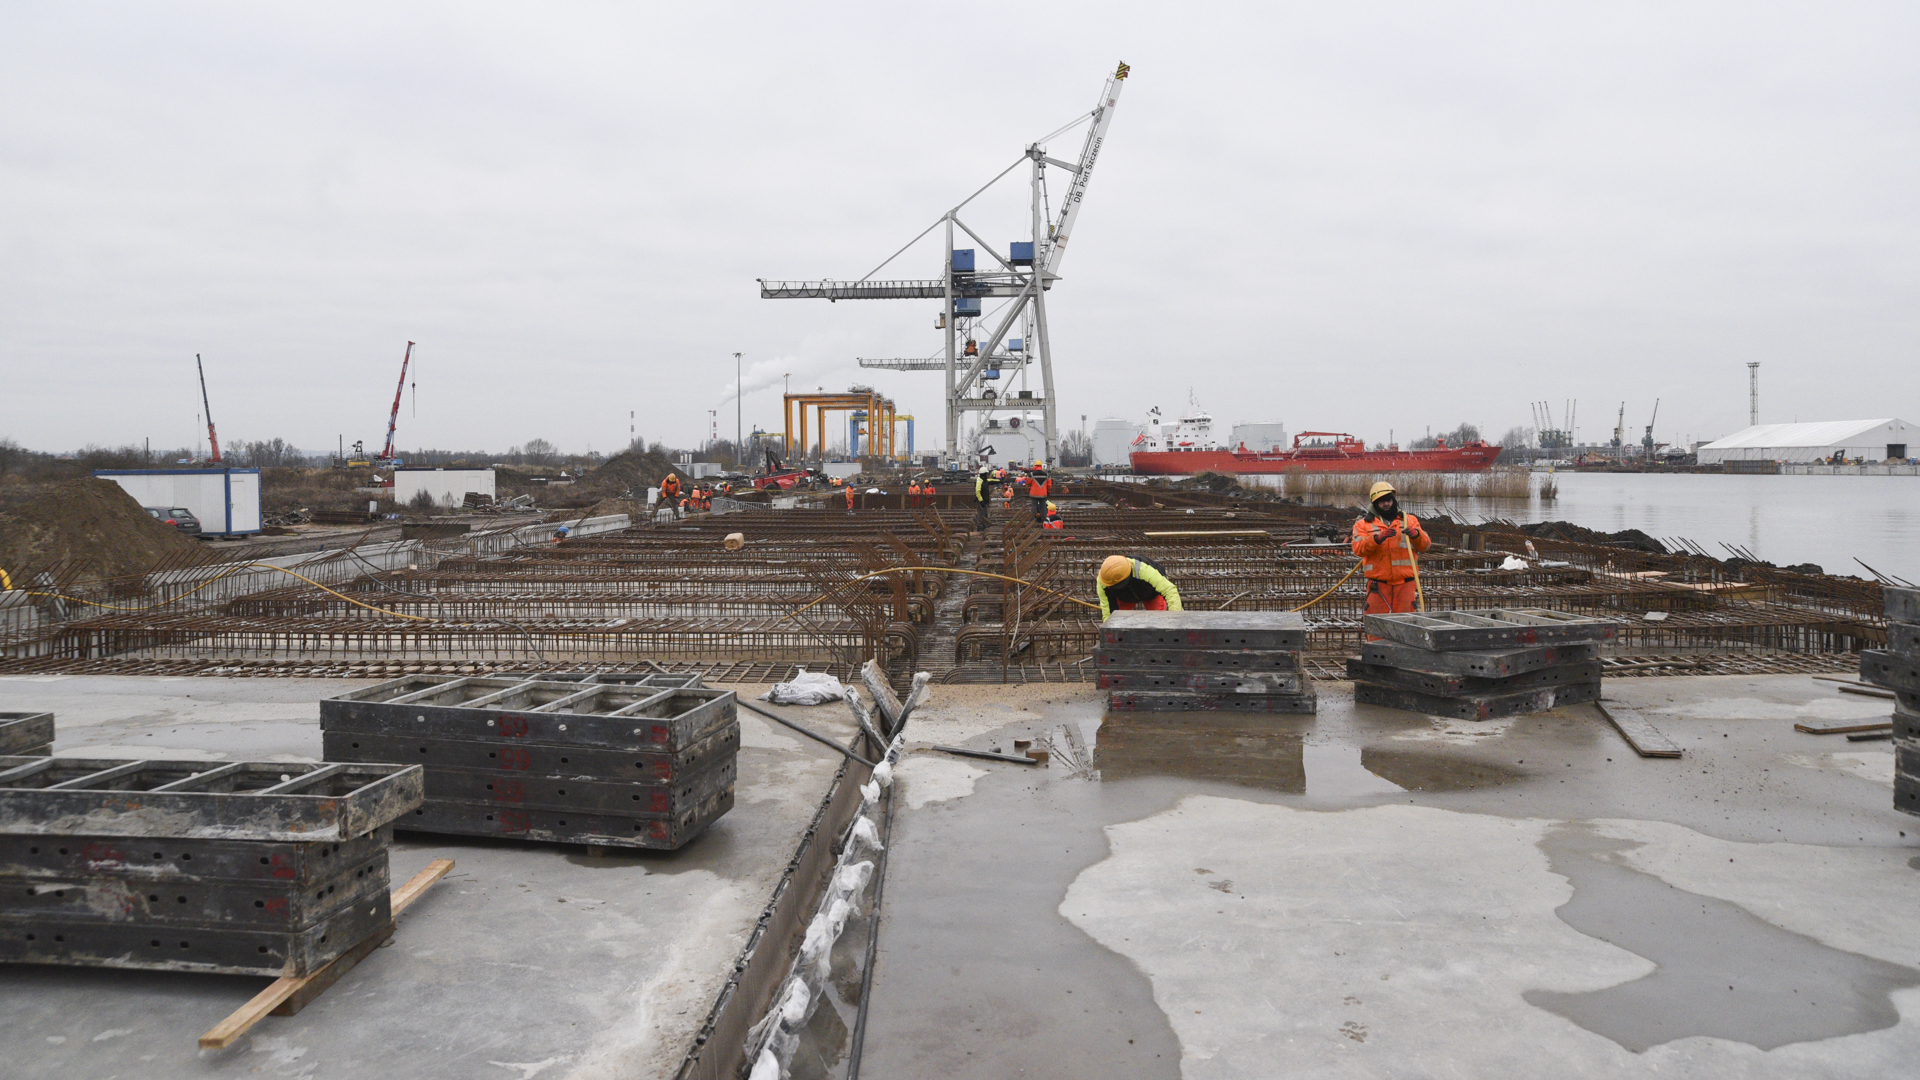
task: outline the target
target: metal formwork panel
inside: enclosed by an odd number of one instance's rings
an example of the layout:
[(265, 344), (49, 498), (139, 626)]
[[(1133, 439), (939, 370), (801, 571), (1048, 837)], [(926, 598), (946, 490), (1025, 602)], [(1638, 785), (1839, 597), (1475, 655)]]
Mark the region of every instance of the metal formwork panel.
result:
[(15, 874), (0, 866), (0, 918), (139, 924), (149, 926), (245, 928), (291, 931), (328, 919), (350, 905), (386, 895), (389, 882), (388, 851), (384, 848), (356, 864), (343, 864), (337, 877), (304, 884), (274, 881), (224, 882), (211, 880), (159, 882), (105, 874), (81, 873), (59, 878)]
[(1542, 689), (1499, 693), (1444, 696), (1367, 682), (1355, 682), (1355, 701), (1359, 704), (1376, 705), (1413, 712), (1471, 720), (1482, 720), (1541, 711), (1561, 705), (1595, 701), (1600, 697), (1600, 682), (1596, 681)]
[(249, 928), (160, 926), (72, 919), (0, 917), (0, 961), (274, 976), (308, 974), (391, 924), (388, 896), (384, 890), (313, 925), (290, 931)]
[(1453, 674), (1438, 674), (1348, 659), (1346, 666), (1347, 677), (1357, 682), (1363, 681), (1404, 688), (1428, 694), (1448, 696), (1494, 694), (1582, 683), (1598, 683), (1602, 676), (1602, 663), (1597, 660), (1551, 666), (1500, 678), (1482, 678)]
[(1167, 712), (1190, 711), (1214, 711), (1260, 713), (1311, 714), (1317, 711), (1317, 697), (1314, 693), (1261, 695), (1241, 694), (1209, 694), (1190, 692), (1148, 692), (1114, 691), (1109, 694), (1108, 706), (1111, 710), (1124, 712), (1139, 711)]
[(1254, 651), (1187, 649), (1125, 649), (1103, 648), (1096, 653), (1096, 669), (1145, 673), (1189, 671), (1221, 673), (1288, 673), (1302, 670), (1300, 652), (1292, 650)]
[(1307, 631), (1305, 617), (1295, 612), (1187, 611), (1177, 612), (1130, 610), (1113, 612), (1100, 628), (1101, 644), (1106, 647), (1148, 647), (1188, 649), (1293, 650), (1305, 648)]
[(610, 750), (531, 742), (514, 744), (461, 738), (419, 737), (335, 731), (323, 732), (324, 755), (331, 761), (407, 761), (431, 769), (456, 768), (497, 771), (507, 775), (571, 776), (629, 783), (670, 783), (676, 777), (696, 771), (714, 760), (736, 754), (740, 737), (737, 720), (722, 727), (699, 742), (681, 749)]
[(1441, 651), (1507, 649), (1543, 645), (1607, 643), (1618, 638), (1618, 623), (1544, 609), (1489, 609), (1472, 611), (1450, 611), (1364, 616), (1365, 633), (1425, 649)]
[(82, 874), (115, 876), (131, 882), (164, 886), (205, 882), (244, 884), (265, 882), (301, 888), (340, 877), (342, 866), (357, 866), (390, 846), (393, 826), (388, 825), (344, 842), (286, 842), (165, 838), (0, 836), (0, 871), (37, 880), (60, 880)]
[(1888, 625), (1888, 651), (1911, 657), (1920, 657), (1920, 624), (1893, 622)]
[[(519, 683), (523, 686), (567, 686), (569, 694), (525, 710), (496, 710), (487, 706), (443, 705), (425, 699), (370, 702), (345, 696), (320, 702), (320, 723), (323, 731), (411, 737), (420, 736), (506, 744), (538, 743), (617, 750), (678, 748), (702, 741), (736, 718), (734, 692), (711, 689), (565, 683)], [(447, 683), (426, 692), (457, 696), (465, 686), (489, 680), (470, 679)], [(380, 760), (351, 755), (335, 758), (329, 753), (329, 760)], [(501, 695), (497, 691), (474, 699), (482, 702)]]
[(576, 776), (504, 774), (496, 770), (433, 767), (427, 771), (428, 803), (462, 803), (506, 809), (534, 809), (627, 816), (649, 819), (673, 816), (704, 801), (718, 790), (732, 786), (737, 777), (737, 757), (729, 756), (710, 760), (702, 767), (675, 777), (669, 784), (595, 780)]
[(0, 712), (0, 755), (48, 755), (55, 735), (54, 713)]
[(1890, 620), (1905, 623), (1920, 623), (1920, 589), (1885, 586), (1883, 590), (1886, 617)]
[(201, 762), (0, 757), (0, 834), (224, 839), (229, 840), (345, 840), (368, 833), (417, 807), (423, 797), (424, 775), (416, 765), (235, 762), (216, 766)]
[(1861, 653), (1860, 676), (1863, 681), (1879, 686), (1910, 694), (1920, 694), (1920, 656), (1881, 650), (1865, 650)]
[(673, 850), (685, 845), (732, 807), (734, 792), (730, 784), (696, 806), (685, 809), (669, 820), (538, 809), (511, 809), (464, 803), (432, 801), (424, 805), (400, 827), (424, 832), (481, 835), (534, 841)]
[(1096, 677), (1097, 688), (1141, 692), (1164, 692), (1175, 691), (1220, 694), (1293, 695), (1309, 689), (1305, 675), (1298, 672), (1281, 672), (1262, 674), (1240, 673), (1144, 673), (1102, 670)]
[(1442, 676), (1457, 675), (1479, 678), (1503, 678), (1557, 665), (1598, 660), (1601, 648), (1596, 644), (1557, 645), (1505, 650), (1472, 650), (1438, 651), (1392, 642), (1365, 642), (1359, 659), (1365, 663)]

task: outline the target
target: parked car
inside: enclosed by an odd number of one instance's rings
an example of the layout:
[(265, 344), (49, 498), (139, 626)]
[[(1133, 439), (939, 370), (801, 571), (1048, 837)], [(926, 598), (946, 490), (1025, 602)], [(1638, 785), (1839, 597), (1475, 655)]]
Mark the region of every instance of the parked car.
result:
[(189, 509), (182, 507), (145, 507), (146, 513), (165, 524), (175, 526), (179, 531), (190, 534), (199, 534), (202, 530), (201, 524)]

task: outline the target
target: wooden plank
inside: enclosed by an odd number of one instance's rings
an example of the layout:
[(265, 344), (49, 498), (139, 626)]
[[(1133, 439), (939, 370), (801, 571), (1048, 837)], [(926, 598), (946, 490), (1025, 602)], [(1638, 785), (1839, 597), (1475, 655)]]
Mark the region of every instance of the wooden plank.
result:
[(1838, 692), (1892, 700), (1897, 695), (1892, 691), (1867, 686), (1843, 684), (1836, 686)]
[(1595, 702), (1602, 714), (1619, 732), (1625, 741), (1642, 757), (1679, 759), (1684, 752), (1679, 746), (1661, 732), (1636, 710), (1617, 703)]
[[(385, 928), (321, 968), (305, 976), (279, 978), (224, 1020), (199, 1038), (198, 1045), (204, 1049), (226, 1049), (267, 1015), (291, 1015), (296, 1013), (388, 939), (394, 933), (394, 923), (390, 921)], [(454, 867), (454, 860), (438, 858), (390, 895), (390, 910), (394, 919)]]
[(1796, 731), (1818, 735), (1857, 733), (1876, 731), (1892, 731), (1892, 722), (1890, 718), (1859, 718), (1848, 720), (1818, 720), (1798, 722), (1794, 725)]

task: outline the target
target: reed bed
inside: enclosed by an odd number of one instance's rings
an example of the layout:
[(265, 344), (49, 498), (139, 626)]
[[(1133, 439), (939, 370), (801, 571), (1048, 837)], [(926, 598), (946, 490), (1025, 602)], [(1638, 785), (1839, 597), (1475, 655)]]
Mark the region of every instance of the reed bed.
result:
[[(1531, 473), (1524, 467), (1495, 467), (1484, 471), (1467, 473), (1315, 473), (1293, 468), (1278, 475), (1276, 485), (1283, 494), (1315, 500), (1364, 501), (1373, 484), (1383, 479), (1391, 483), (1403, 498), (1428, 502), (1450, 499), (1487, 498), (1526, 500), (1532, 496)], [(1556, 497), (1545, 493), (1554, 482), (1548, 477), (1542, 489), (1543, 498)]]

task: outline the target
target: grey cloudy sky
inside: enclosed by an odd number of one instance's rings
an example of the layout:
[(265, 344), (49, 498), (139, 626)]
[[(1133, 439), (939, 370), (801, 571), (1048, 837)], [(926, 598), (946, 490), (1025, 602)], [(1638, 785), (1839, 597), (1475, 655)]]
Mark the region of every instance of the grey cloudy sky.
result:
[[(1920, 204), (1918, 8), (1910, 4), (1362, 4), (764, 4), (5, 5), (0, 15), (0, 434), (39, 449), (195, 438), (194, 352), (204, 353), (223, 440), (282, 437), (311, 450), (381, 437), (404, 341), (418, 341), (418, 413), (402, 408), (400, 445), (498, 449), (539, 436), (571, 451), (624, 445), (631, 409), (643, 436), (693, 446), (713, 408), (730, 436), (733, 351), (749, 359), (746, 423), (778, 427), (780, 376), (837, 389), (865, 374), (919, 417), (923, 447), (940, 435), (938, 375), (859, 371), (854, 355), (923, 355), (936, 349), (935, 303), (760, 301), (756, 277), (858, 277), (1044, 134), (1091, 106), (1116, 60), (1134, 65), (1050, 307), (1063, 420), (1178, 409), (1191, 391), (1223, 421), (1270, 418), (1377, 439), (1472, 421), (1498, 432), (1527, 420), (1530, 400), (1579, 398), (1582, 435), (1599, 435), (1623, 399), (1636, 426), (1660, 396), (1660, 438), (1718, 436), (1746, 424), (1745, 361), (1763, 361), (1763, 421), (1920, 414)], [(1013, 240), (1024, 230), (1024, 190), (1012, 183), (964, 215), (987, 238)], [(940, 252), (929, 240), (889, 270), (934, 277)]]

